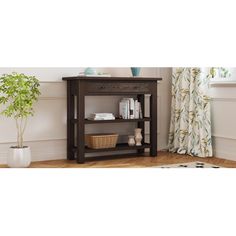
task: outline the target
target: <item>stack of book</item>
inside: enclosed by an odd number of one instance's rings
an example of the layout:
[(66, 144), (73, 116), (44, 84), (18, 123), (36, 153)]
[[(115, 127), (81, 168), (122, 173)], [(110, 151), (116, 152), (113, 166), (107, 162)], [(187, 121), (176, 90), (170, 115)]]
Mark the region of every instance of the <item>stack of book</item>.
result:
[(96, 77), (111, 77), (111, 74), (106, 73), (102, 73), (88, 74), (83, 73), (85, 72), (80, 72), (82, 73), (79, 73), (79, 76)]
[(88, 118), (90, 120), (114, 120), (115, 118), (115, 116), (111, 113), (95, 113), (91, 114)]
[(138, 100), (134, 100), (133, 98), (124, 98), (120, 101), (119, 106), (119, 114), (120, 118), (125, 119), (141, 119), (143, 118), (141, 105), (139, 101), (138, 103)]

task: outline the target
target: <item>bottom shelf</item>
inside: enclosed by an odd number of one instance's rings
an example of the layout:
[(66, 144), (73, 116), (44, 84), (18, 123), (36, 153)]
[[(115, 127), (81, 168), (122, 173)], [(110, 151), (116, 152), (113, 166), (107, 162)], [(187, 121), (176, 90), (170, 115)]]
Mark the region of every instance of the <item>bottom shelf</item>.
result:
[[(111, 151), (128, 150), (136, 150), (140, 149), (149, 148), (151, 147), (151, 145), (147, 143), (145, 143), (141, 146), (130, 146), (126, 143), (120, 143), (115, 146), (117, 147), (111, 148), (95, 149), (90, 149), (92, 148), (85, 147), (85, 153), (89, 153), (104, 152)], [(77, 148), (73, 149), (76, 151)]]

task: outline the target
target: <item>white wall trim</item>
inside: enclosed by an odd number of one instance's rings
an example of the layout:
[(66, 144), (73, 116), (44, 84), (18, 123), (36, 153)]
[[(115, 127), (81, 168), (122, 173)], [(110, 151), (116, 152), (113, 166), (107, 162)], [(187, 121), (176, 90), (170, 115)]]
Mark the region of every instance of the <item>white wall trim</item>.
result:
[(219, 151), (216, 149), (213, 150), (214, 156), (215, 157), (228, 160), (236, 161), (236, 158), (235, 153), (231, 153), (223, 150), (224, 151)]
[(213, 87), (236, 87), (236, 81), (234, 80), (229, 81), (223, 80), (225, 81), (218, 81), (210, 82), (210, 86)]
[(236, 102), (236, 98), (232, 98), (220, 97), (213, 97), (210, 99), (214, 102)]
[(56, 97), (57, 96), (48, 97), (50, 96), (46, 96), (44, 97), (39, 97), (38, 100), (64, 100), (67, 98), (65, 96), (61, 96), (60, 98), (60, 96)]
[[(26, 143), (31, 147), (32, 155), (32, 160), (33, 162), (37, 161), (58, 160), (62, 159), (66, 159), (66, 139), (58, 139), (53, 140), (48, 140), (30, 141)], [(0, 145), (0, 149), (4, 150), (0, 152), (0, 164), (6, 164), (7, 162), (8, 148), (9, 150), (10, 145), (7, 144), (9, 143), (1, 143)], [(158, 151), (167, 149), (169, 148), (165, 146), (163, 147), (159, 147)], [(121, 154), (121, 152), (118, 153)]]
[(223, 139), (236, 140), (236, 137), (227, 136), (219, 134), (212, 134), (212, 137)]
[[(159, 148), (158, 147), (158, 151), (168, 151), (169, 149), (169, 147), (168, 146), (164, 146)], [(158, 158), (158, 153), (157, 156)]]
[[(60, 138), (46, 139), (30, 140), (25, 140), (23, 141), (30, 144), (31, 143), (43, 142), (54, 141), (63, 141), (68, 139), (65, 136), (64, 138)], [(17, 142), (7, 141), (5, 142), (1, 142), (0, 145), (3, 144), (8, 144), (10, 145)], [(147, 132), (149, 131), (145, 132), (145, 138), (146, 136), (149, 137), (149, 132)], [(122, 137), (126, 137), (128, 135), (122, 134), (118, 136)], [(159, 135), (162, 133), (158, 132), (156, 133)]]
[[(24, 142), (29, 143), (45, 142), (52, 141), (62, 141), (67, 139), (66, 137), (64, 138), (60, 138), (46, 139), (29, 140), (24, 140)], [(7, 141), (5, 142), (1, 142), (0, 145), (3, 144), (8, 144), (12, 145), (11, 144), (16, 142), (8, 141)]]
[(236, 139), (234, 138), (228, 137), (224, 137), (225, 136), (221, 137), (213, 137), (213, 144), (214, 156), (220, 158), (236, 161)]
[[(66, 139), (63, 139), (59, 140), (52, 140), (36, 141), (32, 141), (25, 143), (31, 147), (32, 157), (32, 161), (40, 161), (53, 160), (66, 159)], [(0, 151), (1, 149), (0, 156), (0, 164), (6, 164), (7, 160), (8, 152), (10, 145), (1, 143), (0, 146)]]
[(66, 84), (66, 82), (62, 80), (60, 81), (61, 80), (56, 80), (54, 81), (41, 81), (39, 82), (43, 84), (52, 83), (62, 83)]

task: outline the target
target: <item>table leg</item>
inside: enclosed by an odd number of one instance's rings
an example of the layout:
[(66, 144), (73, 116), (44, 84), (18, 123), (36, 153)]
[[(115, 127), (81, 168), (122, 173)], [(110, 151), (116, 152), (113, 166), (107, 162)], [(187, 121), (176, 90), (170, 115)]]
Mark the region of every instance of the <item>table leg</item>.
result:
[(85, 161), (85, 126), (84, 122), (85, 116), (85, 101), (84, 90), (83, 85), (84, 85), (82, 81), (78, 81), (77, 86), (77, 92), (78, 90), (77, 97), (77, 159), (77, 163), (84, 163)]
[(75, 159), (73, 150), (75, 145), (75, 138), (74, 121), (73, 123), (75, 113), (74, 100), (74, 95), (72, 91), (73, 82), (69, 82), (68, 80), (67, 85), (67, 159), (69, 160), (73, 160)]
[[(143, 94), (141, 94), (137, 96), (139, 103), (140, 101), (143, 117), (144, 119), (145, 115), (145, 95)], [(142, 130), (142, 134), (143, 138), (142, 143), (145, 143), (145, 122), (138, 122), (138, 128), (141, 128)], [(140, 154), (143, 154), (145, 150), (146, 149), (140, 149), (136, 151)]]
[(150, 155), (155, 157), (156, 155), (157, 157), (157, 86), (153, 86), (152, 93), (150, 99), (150, 115), (151, 119), (150, 126), (150, 142), (151, 144)]

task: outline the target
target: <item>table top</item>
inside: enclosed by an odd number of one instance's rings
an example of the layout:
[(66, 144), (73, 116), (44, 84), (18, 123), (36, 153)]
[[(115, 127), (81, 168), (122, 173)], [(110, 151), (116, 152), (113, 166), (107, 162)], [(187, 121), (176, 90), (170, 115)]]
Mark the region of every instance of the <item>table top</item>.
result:
[(104, 80), (109, 81), (134, 81), (132, 82), (139, 81), (161, 81), (162, 79), (163, 78), (151, 77), (118, 77), (114, 77), (96, 76), (75, 76), (73, 77), (64, 77), (61, 79), (66, 81), (75, 80), (79, 80), (96, 81)]

